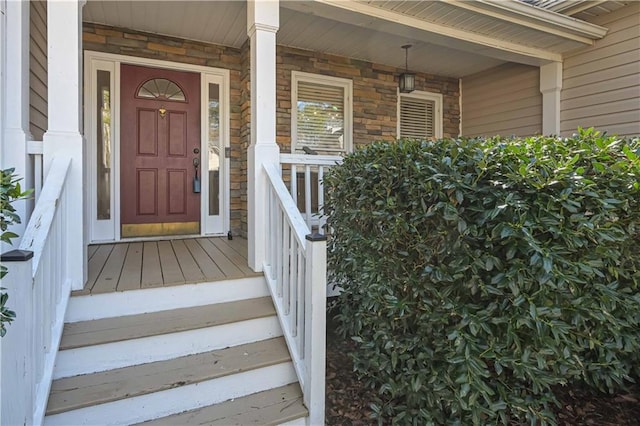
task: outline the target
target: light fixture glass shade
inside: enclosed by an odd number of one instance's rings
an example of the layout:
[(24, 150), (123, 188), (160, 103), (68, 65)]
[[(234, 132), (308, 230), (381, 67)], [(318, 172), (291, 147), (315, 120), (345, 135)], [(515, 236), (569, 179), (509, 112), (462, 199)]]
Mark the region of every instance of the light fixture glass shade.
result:
[(415, 74), (411, 73), (404, 73), (400, 75), (399, 84), (399, 89), (401, 93), (409, 93), (415, 90)]

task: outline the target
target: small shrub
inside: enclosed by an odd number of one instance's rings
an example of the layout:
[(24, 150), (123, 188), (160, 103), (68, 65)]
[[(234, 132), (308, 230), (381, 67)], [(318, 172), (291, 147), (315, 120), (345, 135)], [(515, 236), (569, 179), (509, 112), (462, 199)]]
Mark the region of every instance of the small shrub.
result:
[(640, 361), (640, 181), (640, 141), (602, 137), (591, 129), (571, 138), (488, 139), (423, 141), (401, 140), (396, 143), (377, 142), (349, 156), (324, 179), (328, 192), (325, 208), (332, 231), (329, 247), (329, 267), (334, 281), (344, 289), (337, 302), (340, 331), (359, 343), (353, 367), (366, 383), (378, 390), (379, 399), (371, 406), (380, 423), (409, 424), (481, 424), (510, 423), (555, 424), (552, 386), (582, 381), (596, 389), (611, 392), (638, 376)]
[[(30, 195), (32, 191), (30, 190), (23, 192), (19, 183), (20, 179), (14, 173), (14, 169), (0, 170), (0, 241), (11, 244), (13, 239), (18, 237), (18, 235), (8, 230), (10, 225), (20, 223), (21, 221), (12, 204), (16, 200), (24, 198)], [(12, 322), (15, 318), (15, 312), (8, 308), (6, 305), (9, 295), (5, 292), (0, 291), (0, 338), (6, 334), (6, 329), (5, 324)], [(0, 265), (0, 280), (8, 273), (8, 269), (4, 265)], [(0, 290), (5, 290), (1, 286)]]

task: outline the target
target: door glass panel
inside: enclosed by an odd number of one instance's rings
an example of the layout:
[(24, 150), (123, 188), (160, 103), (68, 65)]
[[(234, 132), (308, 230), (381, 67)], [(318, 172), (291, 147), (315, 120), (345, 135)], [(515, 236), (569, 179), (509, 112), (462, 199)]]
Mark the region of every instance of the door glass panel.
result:
[(220, 120), (219, 85), (210, 83), (208, 92), (208, 113), (209, 117), (208, 140), (208, 162), (209, 196), (209, 210), (208, 214), (211, 216), (216, 216), (220, 214)]
[(169, 80), (162, 78), (149, 80), (141, 86), (137, 94), (138, 97), (152, 99), (160, 99), (176, 101), (186, 101), (186, 98), (181, 88), (175, 83)]
[(111, 149), (112, 145), (111, 124), (111, 76), (109, 71), (97, 70), (97, 119), (96, 121), (97, 139), (97, 220), (110, 220), (111, 193)]

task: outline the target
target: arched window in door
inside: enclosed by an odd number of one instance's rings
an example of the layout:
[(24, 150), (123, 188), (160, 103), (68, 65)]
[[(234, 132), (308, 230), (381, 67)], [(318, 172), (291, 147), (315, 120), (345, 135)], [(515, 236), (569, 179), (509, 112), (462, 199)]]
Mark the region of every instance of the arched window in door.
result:
[(155, 78), (147, 81), (141, 85), (137, 92), (136, 96), (140, 98), (164, 100), (182, 102), (186, 102), (186, 98), (182, 89), (175, 83), (167, 79), (161, 78)]

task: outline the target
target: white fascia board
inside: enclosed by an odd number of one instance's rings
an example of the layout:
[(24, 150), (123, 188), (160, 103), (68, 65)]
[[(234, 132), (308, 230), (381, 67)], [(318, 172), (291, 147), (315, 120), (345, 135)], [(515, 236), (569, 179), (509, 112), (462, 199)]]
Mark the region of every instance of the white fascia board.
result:
[[(487, 48), (496, 49), (525, 57), (532, 58), (545, 62), (554, 62), (562, 60), (562, 55), (548, 50), (528, 46), (458, 29), (450, 26), (434, 23), (389, 10), (383, 9), (359, 2), (339, 0), (314, 0), (306, 4), (302, 2), (282, 2), (281, 6), (304, 12), (317, 14), (323, 16), (318, 10), (310, 11), (310, 3), (315, 3), (328, 6), (346, 11), (392, 23), (398, 26), (402, 26), (448, 38), (455, 39)], [(350, 22), (345, 14), (333, 14), (327, 14), (327, 18), (365, 27), (369, 25), (369, 21), (360, 23)], [(397, 35), (403, 35), (402, 31)]]
[(490, 10), (495, 13), (502, 13), (502, 19), (509, 21), (517, 19), (532, 28), (537, 28), (531, 25), (547, 27), (547, 32), (569, 39), (575, 40), (575, 36), (582, 37), (588, 40), (587, 44), (592, 44), (593, 40), (602, 39), (607, 33), (608, 29), (603, 27), (549, 10), (542, 9), (516, 0), (475, 0), (474, 2), (448, 1), (449, 3), (458, 6), (462, 3), (478, 4), (478, 9)]

